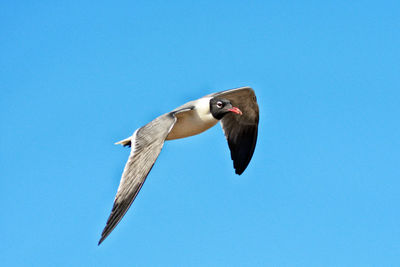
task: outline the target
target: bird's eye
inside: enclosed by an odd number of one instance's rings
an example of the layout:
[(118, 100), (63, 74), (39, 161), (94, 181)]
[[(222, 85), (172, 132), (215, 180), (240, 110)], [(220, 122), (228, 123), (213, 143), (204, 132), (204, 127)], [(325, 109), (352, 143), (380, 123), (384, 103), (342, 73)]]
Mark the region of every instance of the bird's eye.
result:
[(216, 105), (217, 105), (218, 108), (222, 108), (223, 104), (221, 101), (218, 101)]

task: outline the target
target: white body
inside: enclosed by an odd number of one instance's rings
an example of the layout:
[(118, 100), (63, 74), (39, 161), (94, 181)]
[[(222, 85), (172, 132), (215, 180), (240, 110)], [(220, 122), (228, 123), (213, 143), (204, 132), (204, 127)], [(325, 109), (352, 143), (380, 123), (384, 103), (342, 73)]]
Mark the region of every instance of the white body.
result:
[(176, 114), (177, 121), (168, 135), (166, 140), (170, 140), (188, 137), (201, 133), (215, 125), (219, 121), (214, 118), (210, 112), (210, 104), (209, 102), (211, 98), (207, 97), (208, 98), (202, 98), (192, 102), (196, 108), (192, 110), (182, 112)]

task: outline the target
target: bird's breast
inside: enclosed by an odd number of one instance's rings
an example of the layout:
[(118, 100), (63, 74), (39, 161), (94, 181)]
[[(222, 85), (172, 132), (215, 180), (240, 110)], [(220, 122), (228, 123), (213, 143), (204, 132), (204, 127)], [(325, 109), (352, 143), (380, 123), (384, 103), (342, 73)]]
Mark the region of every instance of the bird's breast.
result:
[(215, 125), (219, 121), (214, 118), (210, 112), (209, 105), (209, 98), (203, 99), (205, 98), (199, 100), (196, 104), (194, 109), (192, 110), (176, 114), (177, 120), (167, 137), (166, 140), (170, 140), (188, 137), (199, 134), (210, 128)]

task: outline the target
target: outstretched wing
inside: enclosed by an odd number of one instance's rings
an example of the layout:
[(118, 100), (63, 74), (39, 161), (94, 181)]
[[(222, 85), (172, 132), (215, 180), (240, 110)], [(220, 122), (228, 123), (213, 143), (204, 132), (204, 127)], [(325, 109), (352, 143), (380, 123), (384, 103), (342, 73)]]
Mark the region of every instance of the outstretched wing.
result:
[(240, 117), (236, 114), (230, 113), (222, 117), (221, 124), (228, 142), (236, 174), (242, 174), (247, 167), (253, 155), (257, 140), (259, 117), (259, 109), (254, 91), (249, 87), (243, 87), (241, 88), (233, 89), (212, 94), (211, 97), (222, 97), (231, 101), (232, 105), (239, 108), (243, 113)]
[(175, 123), (176, 119), (173, 113), (168, 113), (159, 117), (135, 131), (131, 138), (131, 152), (128, 160), (125, 166), (115, 199), (112, 210), (98, 244), (100, 245), (104, 240), (112, 231), (120, 221), (131, 205), (144, 183), (147, 176), (155, 162), (163, 146), (165, 139)]

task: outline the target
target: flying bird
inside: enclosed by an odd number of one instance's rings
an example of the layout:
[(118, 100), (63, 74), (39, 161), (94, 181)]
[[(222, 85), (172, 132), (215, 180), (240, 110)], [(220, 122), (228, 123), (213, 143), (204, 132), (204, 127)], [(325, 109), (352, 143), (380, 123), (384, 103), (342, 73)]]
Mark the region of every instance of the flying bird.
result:
[(111, 212), (98, 244), (99, 246), (121, 220), (133, 202), (144, 183), (160, 152), (165, 141), (189, 137), (201, 133), (215, 125), (219, 120), (227, 140), (236, 174), (241, 175), (247, 167), (253, 155), (257, 140), (259, 116), (259, 110), (255, 94), (251, 87), (243, 87), (210, 94), (185, 104), (157, 118), (135, 131), (131, 137), (115, 143), (131, 147), (130, 155), (124, 169)]

